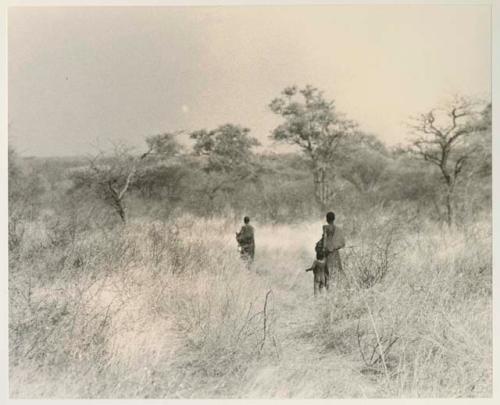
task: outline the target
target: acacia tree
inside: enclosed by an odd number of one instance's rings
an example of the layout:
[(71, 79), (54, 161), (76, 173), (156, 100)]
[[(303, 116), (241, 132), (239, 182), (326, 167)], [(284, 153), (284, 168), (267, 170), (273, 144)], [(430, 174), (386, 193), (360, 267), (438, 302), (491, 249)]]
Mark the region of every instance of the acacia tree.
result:
[(192, 132), (189, 136), (195, 141), (193, 149), (195, 156), (202, 157), (204, 161), (203, 168), (207, 176), (207, 181), (204, 186), (204, 191), (212, 202), (219, 191), (230, 191), (245, 181), (255, 180), (258, 167), (255, 161), (252, 148), (260, 144), (257, 140), (249, 135), (250, 129), (232, 124), (226, 124), (209, 131), (204, 129)]
[(453, 196), (457, 182), (464, 171), (466, 164), (479, 149), (474, 141), (474, 135), (486, 129), (487, 123), (482, 119), (478, 104), (464, 97), (455, 97), (452, 101), (442, 107), (433, 109), (428, 112), (412, 118), (409, 125), (414, 136), (411, 140), (410, 153), (437, 167), (443, 181), (446, 216), (446, 224), (451, 225), (453, 218)]
[(186, 174), (184, 148), (178, 143), (176, 136), (180, 133), (162, 133), (146, 138), (146, 143), (148, 147), (147, 151), (143, 154), (133, 181), (132, 188), (139, 190), (142, 196), (149, 198), (167, 199), (171, 202), (174, 200), (179, 200), (179, 192), (181, 188), (181, 183)]
[(136, 158), (130, 152), (130, 151), (122, 146), (115, 146), (114, 153), (110, 156), (105, 156), (101, 151), (98, 155), (88, 158), (88, 163), (86, 167), (79, 168), (71, 172), (70, 177), (73, 182), (72, 192), (83, 191), (91, 192), (95, 198), (102, 201), (114, 209), (124, 224), (127, 218), (124, 202), (124, 198), (130, 186), (131, 182), (136, 170)]
[(102, 152), (88, 159), (88, 165), (72, 172), (71, 177), (73, 184), (73, 191), (80, 190), (91, 191), (96, 198), (113, 208), (123, 222), (127, 222), (127, 214), (125, 204), (125, 197), (130, 190), (139, 169), (141, 169), (141, 173), (152, 165), (156, 164), (158, 160), (163, 160), (174, 156), (180, 153), (181, 149), (180, 145), (176, 142), (174, 134), (164, 133), (146, 138), (148, 148), (146, 152), (140, 155), (134, 155), (131, 150), (121, 145), (115, 145), (112, 155), (106, 156)]
[(340, 149), (338, 159), (340, 176), (354, 186), (357, 191), (362, 195), (366, 195), (370, 192), (375, 190), (380, 183), (382, 178), (389, 163), (389, 153), (384, 144), (373, 135), (359, 132), (343, 139)]
[(308, 85), (300, 90), (295, 86), (288, 87), (283, 90), (280, 97), (274, 99), (269, 106), (274, 113), (282, 117), (284, 121), (273, 130), (271, 136), (273, 140), (298, 146), (308, 158), (313, 175), (316, 201), (324, 208), (333, 195), (328, 188), (328, 182), (333, 174), (332, 169), (339, 147), (341, 139), (355, 130), (354, 122), (346, 119), (336, 111), (334, 100), (326, 100), (323, 95), (318, 89)]
[(178, 156), (182, 153), (183, 149), (181, 145), (177, 142), (176, 137), (183, 131), (175, 133), (170, 133), (168, 132), (150, 136), (146, 138), (146, 143), (148, 147), (147, 151), (140, 158), (145, 158), (159, 160), (167, 160)]

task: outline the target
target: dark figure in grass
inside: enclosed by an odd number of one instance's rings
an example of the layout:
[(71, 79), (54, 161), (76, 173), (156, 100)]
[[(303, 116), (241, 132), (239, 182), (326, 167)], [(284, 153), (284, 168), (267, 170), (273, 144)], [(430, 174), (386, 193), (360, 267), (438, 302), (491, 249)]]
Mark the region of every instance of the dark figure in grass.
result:
[(244, 218), (244, 224), (241, 229), (236, 235), (236, 239), (238, 243), (240, 252), (242, 259), (249, 263), (253, 262), (254, 257), (255, 253), (255, 248), (254, 229), (250, 223), (250, 219), (247, 215)]
[(342, 272), (342, 265), (339, 252), (339, 249), (345, 247), (345, 238), (342, 229), (338, 227), (334, 224), (335, 218), (335, 214), (332, 212), (328, 212), (326, 216), (327, 225), (323, 225), (322, 244), (323, 253), (326, 261), (327, 277), (329, 280), (333, 277), (335, 277), (335, 281), (339, 282), (339, 277)]
[(322, 291), (324, 287), (327, 291), (329, 288), (329, 278), (327, 272), (327, 264), (324, 255), (322, 251), (318, 251), (316, 254), (316, 258), (310, 268), (306, 269), (306, 272), (312, 270), (314, 275), (314, 294), (315, 296)]

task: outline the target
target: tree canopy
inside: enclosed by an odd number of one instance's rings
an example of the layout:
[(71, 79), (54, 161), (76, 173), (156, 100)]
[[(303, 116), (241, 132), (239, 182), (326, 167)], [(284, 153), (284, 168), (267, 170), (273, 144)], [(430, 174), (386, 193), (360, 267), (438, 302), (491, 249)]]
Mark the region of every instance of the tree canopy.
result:
[(327, 162), (335, 159), (335, 152), (341, 138), (352, 132), (356, 126), (354, 122), (345, 118), (336, 110), (334, 101), (325, 99), (322, 92), (316, 88), (309, 85), (300, 90), (295, 86), (288, 87), (283, 90), (280, 97), (273, 99), (269, 106), (272, 111), (283, 118), (283, 122), (272, 131), (271, 139), (299, 146), (305, 154), (315, 162)]

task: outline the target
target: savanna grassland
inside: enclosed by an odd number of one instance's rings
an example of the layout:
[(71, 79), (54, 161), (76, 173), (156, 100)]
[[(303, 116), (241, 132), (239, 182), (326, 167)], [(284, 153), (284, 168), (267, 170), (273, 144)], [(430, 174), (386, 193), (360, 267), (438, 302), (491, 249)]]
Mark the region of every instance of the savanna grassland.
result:
[(187, 214), (172, 221), (133, 221), (117, 229), (84, 231), (58, 244), (40, 221), (29, 223), (16, 257), (11, 257), (10, 289), (10, 396), (20, 398), (46, 397), (107, 398), (304, 397), (453, 397), (490, 396), (492, 380), (491, 325), (491, 229), (487, 218), (467, 226), (448, 229), (425, 221), (395, 222), (392, 217), (371, 211), (356, 219), (339, 218), (348, 236), (348, 246), (342, 253), (345, 273), (339, 276), (329, 294), (313, 299), (311, 274), (303, 271), (310, 265), (320, 222), (291, 225), (257, 224), (257, 260), (249, 272), (240, 261), (234, 242), (235, 222), (218, 219), (201, 219)]
[[(413, 129), (420, 133), (408, 147), (387, 147), (376, 136), (358, 131), (351, 121), (342, 120), (322, 93), (309, 86), (304, 89), (288, 88), (269, 107), (284, 120), (272, 133), (273, 141), (295, 145), (294, 152), (278, 154), (255, 152), (258, 143), (247, 128), (231, 124), (190, 133), (191, 149), (179, 144), (175, 134), (167, 133), (147, 137), (145, 152), (122, 147), (94, 156), (75, 158), (29, 158), (9, 149), (9, 385), (11, 398), (275, 398), (492, 397), (491, 121), (491, 103), (476, 112), (465, 98), (438, 116), (432, 111), (421, 115)], [(344, 271), (335, 275), (330, 292), (314, 298), (312, 274), (304, 271), (312, 264), (326, 210), (334, 210), (348, 242), (341, 253)], [(243, 216), (249, 214), (256, 229), (256, 260), (249, 270), (240, 259), (235, 238)]]

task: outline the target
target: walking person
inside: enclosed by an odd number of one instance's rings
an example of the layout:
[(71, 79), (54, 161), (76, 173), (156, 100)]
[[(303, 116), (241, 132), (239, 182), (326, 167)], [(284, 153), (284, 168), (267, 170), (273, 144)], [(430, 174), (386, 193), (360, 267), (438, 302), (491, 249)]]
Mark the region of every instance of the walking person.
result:
[(324, 287), (327, 291), (329, 288), (328, 280), (326, 274), (327, 274), (326, 263), (324, 255), (322, 251), (318, 251), (316, 254), (316, 260), (314, 260), (312, 266), (304, 271), (313, 271), (314, 277), (313, 282), (313, 286), (314, 296), (316, 296), (323, 291)]
[(236, 239), (239, 245), (240, 253), (242, 259), (249, 265), (253, 262), (255, 254), (255, 231), (252, 225), (250, 225), (250, 219), (247, 215), (244, 218), (244, 224), (241, 229), (236, 235)]
[(345, 247), (345, 238), (342, 229), (335, 225), (335, 214), (331, 211), (326, 214), (327, 225), (323, 225), (322, 231), (323, 230), (322, 240), (323, 250), (326, 260), (326, 283), (328, 287), (329, 283), (333, 276), (334, 277), (333, 281), (334, 283), (338, 282), (340, 273), (342, 272), (342, 264), (339, 252), (339, 249)]

